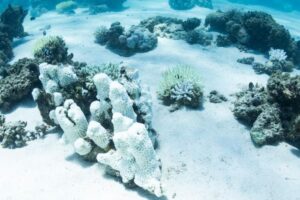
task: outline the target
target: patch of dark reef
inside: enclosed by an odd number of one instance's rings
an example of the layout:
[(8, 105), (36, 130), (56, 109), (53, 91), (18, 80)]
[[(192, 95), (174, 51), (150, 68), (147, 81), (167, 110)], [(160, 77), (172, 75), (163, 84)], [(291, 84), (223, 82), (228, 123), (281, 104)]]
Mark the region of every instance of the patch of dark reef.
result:
[(31, 141), (40, 138), (44, 137), (47, 132), (49, 127), (48, 126), (43, 124), (35, 127), (35, 131), (30, 131), (26, 130), (27, 124), (26, 122), (22, 121), (10, 122), (6, 122), (5, 116), (0, 114), (0, 143), (1, 147), (6, 148), (14, 149), (15, 148), (20, 148), (26, 145), (28, 141)]
[(287, 60), (292, 62), (296, 65), (300, 64), (300, 55), (299, 40), (298, 42), (293, 39), (288, 30), (283, 26), (279, 24), (274, 20), (272, 16), (264, 12), (257, 11), (253, 11), (243, 12), (235, 10), (231, 10), (226, 12), (218, 11), (214, 13), (208, 15), (205, 20), (205, 25), (210, 27), (211, 31), (216, 31), (224, 34), (219, 36), (217, 40), (220, 46), (228, 46), (230, 43), (238, 46), (243, 48), (255, 50), (260, 52), (266, 54), (272, 49), (280, 49), (285, 51), (287, 55)]
[(236, 118), (251, 128), (250, 132), (252, 140), (258, 147), (266, 144), (275, 144), (281, 141), (286, 141), (294, 145), (299, 147), (300, 137), (300, 107), (299, 103), (300, 97), (300, 76), (291, 76), (287, 73), (274, 73), (269, 79), (266, 87), (261, 86), (250, 83), (249, 87), (236, 94), (236, 100), (234, 103), (234, 107), (233, 112)]
[(22, 24), (24, 19), (27, 14), (27, 11), (23, 9), (24, 8), (18, 6), (14, 7), (10, 5), (9, 5), (7, 9), (1, 14), (0, 19), (0, 68), (6, 64), (13, 56), (12, 45), (13, 39), (18, 37), (22, 37), (26, 35)]

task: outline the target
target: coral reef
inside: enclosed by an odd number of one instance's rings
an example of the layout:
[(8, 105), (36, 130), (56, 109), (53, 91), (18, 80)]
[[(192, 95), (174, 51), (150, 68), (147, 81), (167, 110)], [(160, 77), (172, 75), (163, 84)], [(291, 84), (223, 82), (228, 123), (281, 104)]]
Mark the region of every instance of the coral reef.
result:
[(295, 76), (291, 77), (288, 73), (275, 73), (269, 78), (266, 89), (265, 87), (254, 86), (251, 82), (248, 89), (244, 90), (236, 95), (237, 99), (234, 103), (234, 108), (233, 110), (235, 117), (251, 127), (250, 134), (254, 143), (259, 146), (266, 144), (273, 144), (283, 140), (289, 142), (298, 147), (300, 147), (299, 120), (300, 108), (298, 103), (300, 99), (300, 76)]
[(0, 143), (1, 147), (6, 148), (14, 149), (15, 148), (19, 148), (25, 146), (28, 141), (35, 140), (35, 139), (43, 137), (47, 130), (47, 127), (42, 125), (43, 126), (40, 126), (36, 127), (36, 132), (31, 132), (27, 130), (26, 129), (27, 123), (23, 121), (7, 122), (6, 123), (5, 116), (0, 114)]
[(202, 28), (200, 28), (201, 20), (197, 18), (187, 18), (186, 20), (182, 20), (175, 18), (166, 17), (160, 16), (151, 17), (141, 21), (139, 25), (146, 28), (151, 32), (157, 36), (167, 38), (178, 40), (184, 40), (190, 44), (199, 44), (204, 46), (208, 46), (212, 43), (213, 37), (210, 33), (208, 33)]
[(284, 26), (280, 25), (273, 19), (271, 15), (263, 12), (255, 11), (242, 12), (235, 10), (224, 12), (218, 11), (208, 15), (205, 20), (205, 25), (210, 26), (211, 30), (212, 30), (227, 34), (228, 37), (231, 41), (233, 43), (244, 46), (250, 49), (261, 51), (263, 53), (267, 53), (271, 48), (284, 50), (286, 52), (288, 59), (296, 64), (300, 64), (300, 52), (295, 41), (291, 36), (288, 30), (284, 28)]
[(118, 54), (122, 56), (131, 56), (137, 53), (147, 52), (154, 49), (157, 44), (157, 38), (149, 31), (145, 28), (140, 26), (131, 26), (129, 30), (125, 31), (124, 26), (123, 28), (119, 22), (111, 23), (111, 27), (108, 29), (104, 27), (98, 28), (95, 33), (95, 42), (101, 45), (106, 45), (107, 48)]
[(40, 83), (38, 77), (39, 76), (38, 65), (36, 61), (31, 59), (25, 59), (20, 60), (11, 66), (7, 66), (5, 70), (5, 75), (0, 81), (0, 109), (5, 112), (5, 111), (9, 111), (12, 107), (14, 105), (25, 98), (25, 97), (29, 96), (33, 88), (37, 87)]
[(37, 59), (41, 62), (45, 62), (51, 64), (65, 63), (63, 64), (70, 63), (70, 62), (73, 56), (73, 54), (68, 54), (68, 49), (64, 41), (61, 37), (57, 36), (46, 36), (48, 37), (44, 37), (37, 41), (35, 45), (33, 50), (34, 56)]
[(253, 57), (246, 57), (244, 58), (238, 59), (237, 62), (243, 64), (247, 65), (251, 65), (255, 62), (255, 58)]
[(186, 106), (194, 108), (201, 106), (203, 94), (201, 81), (200, 77), (197, 73), (192, 67), (185, 65), (180, 65), (170, 69), (163, 73), (162, 81), (160, 82), (158, 91), (157, 92), (159, 97), (163, 102), (164, 104), (168, 105), (172, 105), (174, 110), (178, 109), (182, 106)]
[(287, 58), (286, 54), (284, 50), (276, 49), (272, 49), (271, 47), (271, 50), (269, 52), (269, 60), (264, 64), (256, 62), (252, 63), (252, 66), (256, 73), (261, 74), (266, 74), (270, 75), (277, 72), (292, 72), (295, 66), (294, 65), (291, 61), (286, 60)]
[(14, 7), (10, 5), (9, 5), (7, 9), (1, 14), (0, 19), (0, 66), (4, 65), (13, 57), (12, 44), (13, 39), (17, 37), (22, 37), (26, 35), (24, 31), (24, 29), (22, 25), (24, 19), (27, 13), (27, 11), (23, 10), (22, 7)]
[(101, 65), (94, 68), (82, 63), (73, 63), (75, 66), (67, 65), (53, 65), (42, 63), (39, 67), (40, 74), (39, 78), (42, 84), (42, 89), (35, 88), (32, 93), (33, 97), (37, 103), (44, 121), (50, 125), (54, 126), (58, 126), (64, 131), (63, 138), (64, 142), (73, 146), (75, 152), (87, 160), (93, 162), (97, 161), (115, 173), (113, 174), (121, 177), (124, 183), (133, 183), (158, 196), (162, 195), (160, 180), (161, 175), (160, 162), (157, 157), (155, 151), (156, 134), (152, 127), (152, 105), (151, 96), (148, 90), (141, 86), (138, 77), (138, 71), (128, 67), (112, 64)]
[(212, 91), (211, 91), (208, 97), (210, 102), (213, 103), (220, 103), (228, 101), (228, 99), (223, 95), (218, 92), (219, 91), (214, 90)]

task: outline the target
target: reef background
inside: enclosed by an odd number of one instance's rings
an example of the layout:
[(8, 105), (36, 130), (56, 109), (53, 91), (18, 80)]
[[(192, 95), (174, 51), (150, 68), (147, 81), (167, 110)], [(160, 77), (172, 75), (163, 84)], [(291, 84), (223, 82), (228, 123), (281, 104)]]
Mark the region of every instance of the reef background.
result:
[[(146, 54), (138, 54), (129, 58), (121, 57), (94, 43), (93, 31), (100, 25), (108, 25), (115, 21), (120, 21), (126, 28), (150, 16), (163, 15), (175, 17), (199, 17), (203, 19), (212, 10), (200, 8), (195, 8), (189, 11), (175, 11), (170, 9), (166, 1), (140, 0), (129, 0), (126, 4), (129, 8), (123, 12), (113, 13), (105, 13), (93, 16), (80, 12), (72, 16), (63, 16), (51, 11), (32, 22), (27, 16), (24, 25), (25, 31), (32, 34), (14, 42), (14, 58), (12, 62), (24, 57), (33, 57), (31, 51), (36, 40), (42, 37), (42, 30), (50, 23), (52, 28), (46, 31), (48, 35), (60, 35), (64, 37), (70, 52), (74, 53), (75, 60), (87, 62), (91, 64), (99, 64), (105, 62), (124, 62), (139, 69), (142, 81), (150, 86), (154, 102), (154, 126), (159, 134), (160, 147), (158, 153), (163, 161), (163, 183), (168, 199), (188, 200), (209, 199), (217, 200), (230, 199), (250, 200), (255, 199), (272, 200), (295, 199), (299, 198), (300, 162), (300, 151), (284, 142), (276, 146), (268, 146), (258, 149), (253, 146), (247, 128), (236, 121), (231, 111), (232, 103), (214, 104), (206, 102), (202, 111), (194, 110), (182, 110), (172, 113), (156, 99), (156, 92), (161, 73), (170, 67), (182, 63), (193, 65), (201, 74), (206, 94), (215, 89), (228, 96), (239, 90), (251, 81), (265, 85), (268, 78), (266, 75), (256, 75), (252, 68), (235, 62), (239, 58), (253, 55), (242, 53), (234, 47), (226, 48), (191, 46), (183, 41), (179, 41), (159, 38), (158, 48)], [(93, 198), (120, 200), (128, 199), (133, 200), (152, 199), (156, 198), (138, 190), (133, 191), (126, 189), (123, 185), (100, 173), (98, 166), (79, 161), (68, 147), (59, 144), (59, 135), (50, 133), (44, 140), (33, 141), (25, 148), (13, 150), (0, 149), (0, 161), (1, 165), (0, 178), (1, 198), (29, 200), (36, 199), (95, 199)], [(294, 37), (300, 37), (300, 30), (299, 23), (300, 13), (296, 12), (288, 13), (257, 6), (248, 6), (249, 9), (263, 10), (271, 14), (280, 23), (286, 26)], [(8, 121), (24, 120), (29, 121), (29, 128), (41, 120), (39, 113), (34, 104), (29, 101), (25, 101), (6, 117)], [(231, 3), (223, 0), (216, 0), (214, 3), (215, 9), (246, 8), (244, 5)], [(265, 58), (261, 55), (255, 55), (256, 60), (264, 62)], [(300, 74), (296, 69), (295, 74)]]

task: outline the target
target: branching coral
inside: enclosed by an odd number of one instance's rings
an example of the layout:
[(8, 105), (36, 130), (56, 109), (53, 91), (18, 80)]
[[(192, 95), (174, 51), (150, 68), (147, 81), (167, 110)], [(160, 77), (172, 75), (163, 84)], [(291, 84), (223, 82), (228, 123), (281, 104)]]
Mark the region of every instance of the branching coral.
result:
[[(52, 125), (56, 124), (62, 128), (64, 132), (63, 137), (65, 141), (73, 146), (75, 152), (87, 160), (95, 162), (97, 157), (99, 162), (114, 171), (116, 175), (120, 176), (125, 183), (133, 183), (158, 196), (162, 196), (160, 181), (161, 175), (160, 162), (157, 157), (154, 148), (156, 138), (151, 124), (152, 112), (151, 106), (152, 104), (151, 97), (140, 84), (137, 71), (127, 67), (106, 67), (107, 72), (115, 74), (115, 80), (112, 80), (108, 74), (98, 72), (98, 70), (105, 71), (100, 68), (90, 73), (87, 71), (91, 68), (83, 64), (76, 67), (68, 67), (68, 73), (63, 73), (63, 76), (53, 76), (53, 74), (58, 74), (65, 69), (63, 66), (58, 67), (52, 65), (44, 64), (40, 66), (41, 75), (40, 78), (43, 85), (43, 90), (35, 89), (33, 93), (34, 98), (37, 102), (41, 112)], [(85, 95), (82, 95), (82, 89), (70, 94), (69, 89), (75, 87), (81, 88), (86, 88)], [(72, 84), (61, 84), (62, 80), (73, 80), (68, 82)], [(49, 81), (51, 86), (56, 84), (55, 90), (49, 90)], [(86, 84), (91, 85), (90, 78), (92, 75), (93, 87), (86, 87)], [(42, 106), (44, 101), (48, 106)], [(86, 107), (88, 107), (88, 112), (85, 112)], [(124, 149), (122, 144), (127, 145)], [(63, 101), (63, 105), (59, 105)]]
[(286, 52), (284, 50), (280, 49), (275, 49), (271, 48), (269, 52), (269, 60), (272, 61), (285, 61), (287, 58)]
[(179, 107), (182, 106), (199, 107), (202, 101), (203, 94), (201, 81), (200, 77), (196, 71), (192, 67), (185, 65), (179, 65), (164, 72), (162, 80), (159, 85), (158, 94), (159, 98), (167, 105), (174, 104)]

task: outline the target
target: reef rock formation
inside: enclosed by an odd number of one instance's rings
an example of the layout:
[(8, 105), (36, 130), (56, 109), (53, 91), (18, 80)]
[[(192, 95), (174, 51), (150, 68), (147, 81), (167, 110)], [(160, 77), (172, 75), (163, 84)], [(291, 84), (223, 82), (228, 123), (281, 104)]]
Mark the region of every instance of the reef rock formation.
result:
[(157, 16), (155, 17), (151, 17), (147, 19), (141, 21), (139, 26), (145, 27), (152, 33), (159, 37), (168, 38), (178, 40), (184, 40), (191, 44), (199, 44), (205, 46), (211, 45), (213, 39), (212, 35), (201, 28), (200, 29), (201, 20), (197, 18), (188, 18), (185, 20), (174, 18)]
[(0, 80), (0, 109), (3, 111), (9, 111), (15, 103), (19, 102), (26, 97), (30, 95), (31, 91), (40, 84), (38, 77), (39, 77), (38, 65), (36, 61), (31, 59), (25, 59), (20, 60), (13, 65), (5, 68), (5, 72), (2, 72), (6, 75)]
[(73, 54), (68, 54), (68, 49), (64, 41), (61, 37), (55, 36), (51, 36), (47, 37), (44, 37), (37, 41), (33, 50), (34, 57), (40, 61), (41, 62), (45, 62), (51, 64), (55, 64), (64, 63), (62, 64), (70, 63), (73, 57)]
[(280, 25), (273, 19), (271, 15), (263, 12), (255, 11), (242, 12), (235, 10), (224, 12), (218, 11), (214, 13), (208, 15), (205, 20), (205, 25), (210, 26), (211, 30), (212, 30), (227, 34), (229, 40), (234, 43), (244, 46), (248, 48), (260, 51), (263, 53), (267, 53), (271, 48), (277, 49), (281, 49), (285, 51), (288, 57), (288, 59), (296, 64), (300, 64), (300, 52), (295, 41), (291, 36), (288, 30), (284, 28), (284, 26)]
[(236, 94), (237, 98), (235, 102), (233, 111), (236, 118), (247, 124), (252, 128), (250, 132), (254, 143), (260, 146), (266, 144), (275, 143), (284, 140), (293, 144), (299, 147), (300, 142), (299, 125), (300, 105), (299, 107), (300, 93), (300, 76), (295, 76), (291, 77), (288, 73), (275, 73), (270, 77), (266, 88), (264, 87), (255, 86), (251, 83), (248, 89), (244, 90)]
[(220, 103), (228, 101), (228, 99), (223, 95), (218, 92), (219, 91), (214, 90), (213, 91), (212, 90), (208, 96), (210, 102), (213, 103)]
[(125, 56), (129, 56), (133, 55), (137, 53), (147, 52), (155, 48), (157, 44), (157, 39), (155, 35), (154, 35), (145, 28), (140, 26), (132, 26), (129, 30), (125, 31), (124, 26), (123, 28), (119, 22), (116, 22), (110, 25), (112, 26), (108, 29), (105, 27), (101, 27), (96, 30), (95, 34), (96, 42), (102, 45), (106, 45), (107, 48), (120, 55)]
[(15, 148), (19, 148), (25, 146), (28, 140), (29, 141), (34, 140), (38, 138), (43, 137), (47, 130), (47, 128), (45, 125), (37, 126), (35, 132), (31, 132), (27, 130), (26, 129), (27, 123), (23, 121), (7, 122), (5, 120), (5, 116), (0, 114), (0, 143), (1, 147), (6, 148), (14, 149)]
[(13, 56), (12, 48), (12, 44), (13, 38), (19, 37), (23, 37), (25, 34), (24, 29), (22, 25), (24, 19), (27, 13), (28, 12), (24, 10), (20, 7), (12, 7), (10, 4), (7, 9), (1, 14), (0, 19), (0, 66), (5, 65)]

